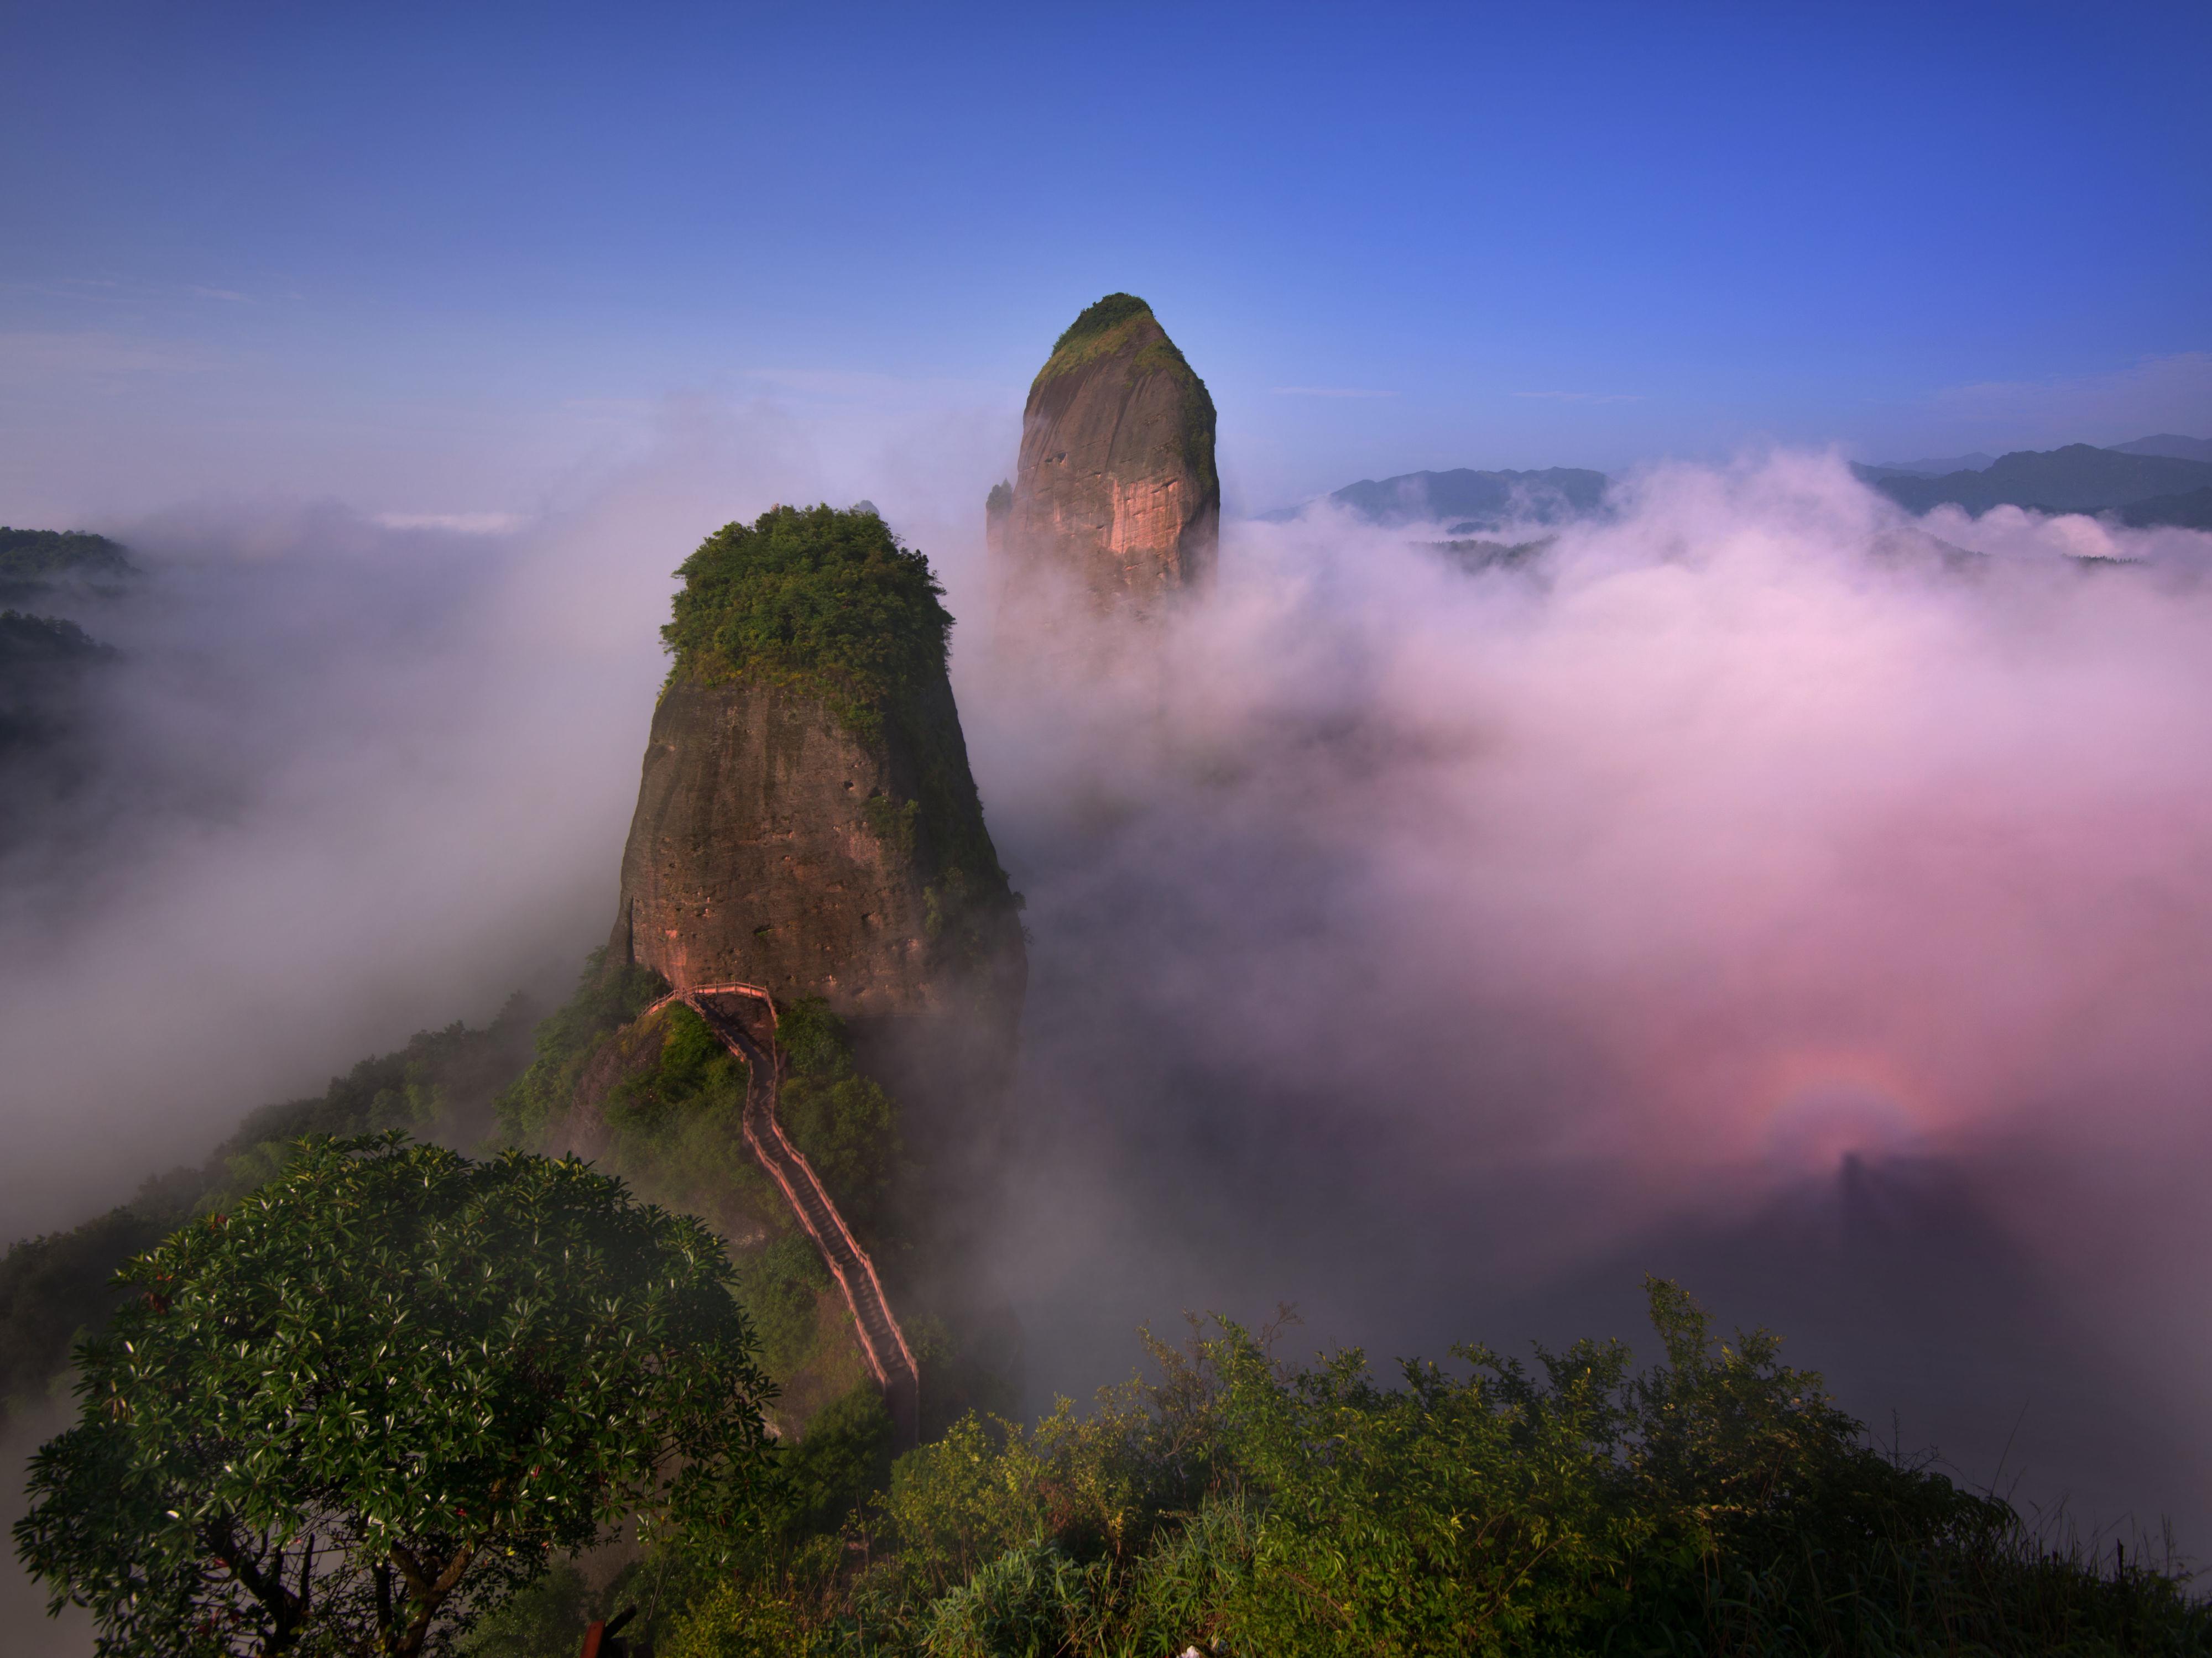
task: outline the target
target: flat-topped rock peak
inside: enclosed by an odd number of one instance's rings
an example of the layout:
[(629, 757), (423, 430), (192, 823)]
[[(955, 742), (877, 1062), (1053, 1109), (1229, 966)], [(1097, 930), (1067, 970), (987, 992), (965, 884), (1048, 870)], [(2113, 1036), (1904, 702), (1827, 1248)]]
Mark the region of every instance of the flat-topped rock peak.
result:
[(1016, 902), (986, 828), (945, 662), (950, 618), (923, 555), (903, 548), (872, 509), (781, 508), (711, 535), (679, 571), (686, 581), (665, 635), (676, 660), (653, 718), (609, 956), (657, 971), (678, 989), (731, 981), (761, 985), (782, 999), (819, 995), (839, 1014), (864, 1021), (954, 1013), (1012, 1033), (1026, 971)]

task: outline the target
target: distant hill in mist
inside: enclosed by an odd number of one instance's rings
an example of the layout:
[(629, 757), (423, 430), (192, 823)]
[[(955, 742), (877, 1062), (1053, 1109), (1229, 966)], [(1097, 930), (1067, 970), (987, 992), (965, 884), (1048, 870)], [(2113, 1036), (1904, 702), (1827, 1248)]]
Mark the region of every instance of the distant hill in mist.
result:
[(2154, 497), (2130, 505), (2119, 512), (2123, 522), (2133, 527), (2175, 526), (2212, 531), (2212, 485), (2185, 493)]
[(86, 611), (120, 595), (138, 575), (120, 544), (85, 532), (22, 530), (0, 525), (0, 850), (17, 841), (42, 806), (76, 788), (90, 773), (93, 756), (85, 738), (97, 678), (116, 654), (67, 616), (48, 613), (58, 609)]
[[(2129, 525), (2209, 528), (2204, 489), (2212, 489), (2212, 440), (2163, 433), (2108, 446), (2074, 444), (2044, 452), (2018, 451), (1995, 457), (1980, 451), (1953, 456), (1854, 465), (1856, 477), (1916, 514), (1948, 503), (1978, 514), (2002, 504), (2051, 513), (2119, 513)], [(1440, 521), (1453, 537), (1473, 537), (1511, 522), (1554, 523), (1599, 511), (1611, 483), (1606, 474), (1588, 469), (1555, 467), (1544, 469), (1423, 471), (1357, 482), (1330, 493), (1327, 500), (1382, 526)], [(1292, 507), (1261, 515), (1264, 521), (1288, 521), (1302, 509)]]
[(107, 537), (83, 531), (20, 529), (0, 525), (0, 609), (43, 608), (57, 599), (88, 595), (115, 596), (138, 575), (123, 547)]
[(57, 739), (66, 728), (64, 708), (82, 672), (111, 653), (71, 621), (0, 610), (0, 764), (18, 750)]
[(2169, 434), (2154, 435), (2108, 446), (2119, 452), (2212, 462), (2212, 439), (2194, 438)]
[(1875, 473), (1898, 473), (1923, 476), (1942, 476), (1961, 471), (1978, 471), (1986, 469), (1996, 458), (1984, 452), (1973, 452), (1967, 454), (1948, 458), (1874, 463), (1862, 470)]
[(2003, 455), (1980, 470), (1960, 470), (1934, 477), (1865, 466), (1853, 468), (1858, 477), (1911, 512), (1923, 513), (1947, 503), (1978, 513), (2004, 504), (2049, 512), (2091, 513), (2132, 507), (2212, 486), (2212, 462), (2076, 444), (2046, 452), (2017, 452)]
[(1455, 533), (1516, 521), (1553, 522), (1596, 511), (1602, 505), (1609, 481), (1604, 473), (1583, 469), (1554, 468), (1530, 471), (1480, 471), (1462, 468), (1443, 471), (1418, 471), (1377, 480), (1363, 480), (1333, 492), (1328, 499), (1376, 524), (1390, 525), (1454, 519)]

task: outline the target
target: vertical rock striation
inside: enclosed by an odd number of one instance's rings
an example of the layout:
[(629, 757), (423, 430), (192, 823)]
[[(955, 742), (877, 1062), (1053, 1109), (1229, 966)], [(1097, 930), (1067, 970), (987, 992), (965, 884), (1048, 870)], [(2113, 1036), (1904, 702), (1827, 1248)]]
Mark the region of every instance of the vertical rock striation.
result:
[(609, 958), (655, 969), (678, 989), (733, 981), (762, 985), (782, 1000), (817, 995), (858, 1025), (957, 1023), (963, 1053), (1010, 1056), (1027, 970), (1017, 905), (985, 826), (945, 664), (949, 618), (922, 555), (902, 548), (872, 510), (776, 507), (750, 525), (731, 525), (710, 537), (678, 572), (686, 581), (665, 635), (676, 659), (652, 724)]
[(1208, 392), (1142, 300), (1115, 293), (1085, 309), (1060, 337), (1028, 394), (1018, 470), (1009, 497), (994, 489), (986, 517), (1006, 591), (1016, 596), (1054, 580), (1073, 582), (1100, 609), (1149, 611), (1208, 576), (1219, 531), (1220, 492), (1214, 457), (1216, 415)]

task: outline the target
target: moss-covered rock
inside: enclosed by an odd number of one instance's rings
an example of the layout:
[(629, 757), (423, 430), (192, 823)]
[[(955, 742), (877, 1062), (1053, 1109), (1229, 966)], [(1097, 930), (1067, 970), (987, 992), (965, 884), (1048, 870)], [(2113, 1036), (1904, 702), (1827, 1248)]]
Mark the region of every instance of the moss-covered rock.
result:
[(653, 723), (610, 957), (656, 972), (678, 987), (732, 981), (762, 984), (786, 1000), (819, 995), (838, 1014), (866, 1019), (953, 1014), (986, 1023), (1009, 1044), (1026, 974), (1017, 906), (986, 828), (945, 665), (950, 619), (924, 556), (902, 547), (873, 510), (782, 507), (712, 534), (686, 564), (666, 640), (675, 660)]
[(1018, 470), (1009, 500), (991, 503), (992, 542), (1008, 590), (1016, 595), (1054, 580), (1073, 582), (1103, 608), (1151, 609), (1208, 576), (1218, 538), (1221, 490), (1215, 461), (1216, 411), (1205, 386), (1141, 298), (1114, 293), (1089, 306), (1061, 335), (1032, 386), (1026, 405)]

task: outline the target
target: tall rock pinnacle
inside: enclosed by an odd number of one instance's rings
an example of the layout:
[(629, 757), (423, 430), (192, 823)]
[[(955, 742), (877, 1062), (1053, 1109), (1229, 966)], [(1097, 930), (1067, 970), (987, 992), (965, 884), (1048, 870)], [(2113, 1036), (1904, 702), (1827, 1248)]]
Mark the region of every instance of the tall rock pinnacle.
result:
[(992, 544), (1010, 593), (1034, 585), (1040, 575), (1073, 581), (1101, 608), (1152, 610), (1211, 573), (1218, 531), (1220, 492), (1214, 457), (1216, 415), (1208, 392), (1141, 299), (1114, 293), (1085, 309), (1060, 337), (1028, 394), (1018, 470), (1010, 496), (995, 489), (987, 513)]
[(945, 666), (949, 616), (923, 555), (903, 548), (872, 509), (775, 508), (750, 525), (732, 524), (710, 536), (678, 572), (686, 580), (664, 635), (676, 659), (653, 720), (609, 957), (657, 969), (677, 989), (734, 981), (763, 986), (782, 1000), (812, 994), (861, 1024), (935, 1023), (930, 1016), (958, 1015), (963, 1048), (1010, 1050), (1027, 969), (1016, 903), (985, 825)]

